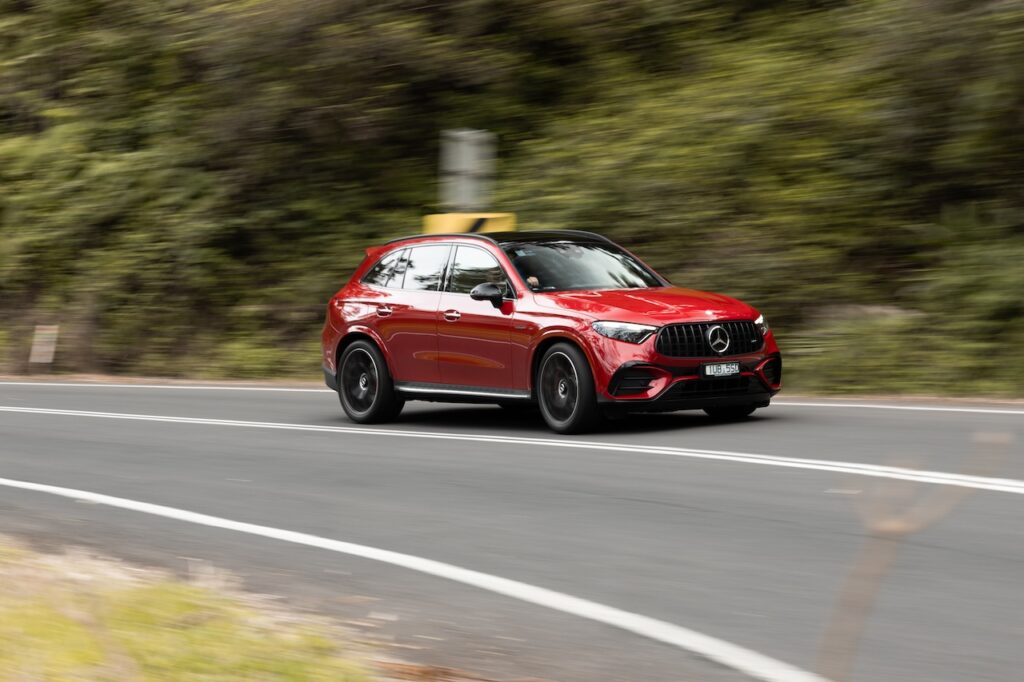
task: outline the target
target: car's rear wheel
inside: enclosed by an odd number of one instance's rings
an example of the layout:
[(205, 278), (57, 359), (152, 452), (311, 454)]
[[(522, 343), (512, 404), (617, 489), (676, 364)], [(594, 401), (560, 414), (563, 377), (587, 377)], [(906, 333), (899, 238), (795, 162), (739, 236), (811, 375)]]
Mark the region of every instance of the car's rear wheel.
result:
[(535, 384), (538, 401), (543, 417), (551, 429), (562, 434), (578, 433), (594, 428), (600, 419), (593, 376), (585, 355), (576, 347), (568, 343), (557, 343), (547, 350), (540, 362)]
[(357, 340), (346, 348), (338, 363), (338, 389), (340, 401), (345, 412), (349, 418), (358, 423), (377, 423), (394, 419), (401, 411), (404, 405), (402, 397), (396, 392), (384, 358), (377, 346), (366, 340)]
[(713, 419), (720, 421), (736, 421), (744, 419), (750, 416), (757, 409), (757, 405), (739, 405), (735, 406), (714, 407), (704, 408), (705, 413)]

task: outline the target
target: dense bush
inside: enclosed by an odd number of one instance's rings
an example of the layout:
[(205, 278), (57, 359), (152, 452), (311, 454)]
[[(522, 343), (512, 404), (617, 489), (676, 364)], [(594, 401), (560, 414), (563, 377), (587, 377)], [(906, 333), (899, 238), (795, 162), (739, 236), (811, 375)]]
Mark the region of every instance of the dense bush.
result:
[(373, 241), (418, 229), (421, 214), (435, 210), (437, 141), (441, 128), (467, 126), (494, 129), (502, 140), (496, 207), (518, 212), (522, 226), (596, 229), (624, 242), (678, 283), (737, 294), (760, 306), (776, 324), (796, 388), (1021, 393), (1024, 371), (1016, 358), (1024, 333), (1024, 9), (1015, 1), (899, 0), (753, 2), (749, 0), (453, 0), (425, 3), (408, 0), (163, 0), (0, 0), (0, 310), (8, 366), (19, 369), (31, 324), (61, 323), (60, 369), (147, 373), (251, 376), (317, 373), (316, 339), (322, 304)]

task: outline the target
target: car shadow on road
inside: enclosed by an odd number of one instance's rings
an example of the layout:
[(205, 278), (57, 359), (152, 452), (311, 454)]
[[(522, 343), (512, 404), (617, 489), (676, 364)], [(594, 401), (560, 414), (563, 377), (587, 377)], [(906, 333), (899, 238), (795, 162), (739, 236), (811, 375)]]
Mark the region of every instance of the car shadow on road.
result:
[[(438, 405), (412, 410), (407, 410), (394, 422), (395, 426), (408, 426), (464, 430), (468, 432), (491, 431), (501, 431), (540, 437), (556, 436), (545, 425), (539, 410), (508, 410), (495, 406), (474, 406)], [(688, 429), (739, 428), (752, 427), (774, 419), (771, 415), (758, 413), (745, 420), (737, 422), (726, 422), (714, 420), (699, 411), (684, 411), (671, 413), (639, 413), (612, 420), (604, 420), (597, 430), (589, 434), (581, 434), (582, 439), (595, 434), (653, 433)]]

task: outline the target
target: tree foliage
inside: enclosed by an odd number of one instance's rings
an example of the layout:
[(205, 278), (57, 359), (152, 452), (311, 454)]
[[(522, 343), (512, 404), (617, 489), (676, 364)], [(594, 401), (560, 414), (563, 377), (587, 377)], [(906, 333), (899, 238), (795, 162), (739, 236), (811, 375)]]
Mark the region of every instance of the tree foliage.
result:
[(23, 357), (27, 328), (40, 321), (62, 323), (61, 368), (124, 372), (259, 375), (315, 370), (320, 306), (375, 240), (417, 230), (422, 213), (435, 210), (437, 142), (441, 128), (468, 126), (495, 130), (501, 139), (497, 208), (517, 211), (524, 226), (594, 229), (621, 240), (678, 283), (747, 297), (775, 320), (804, 387), (1019, 392), (1024, 373), (1013, 356), (1024, 337), (1024, 6), (1011, 0), (716, 1), (708, 0), (196, 0), (0, 0), (0, 311), (5, 315), (9, 365)]

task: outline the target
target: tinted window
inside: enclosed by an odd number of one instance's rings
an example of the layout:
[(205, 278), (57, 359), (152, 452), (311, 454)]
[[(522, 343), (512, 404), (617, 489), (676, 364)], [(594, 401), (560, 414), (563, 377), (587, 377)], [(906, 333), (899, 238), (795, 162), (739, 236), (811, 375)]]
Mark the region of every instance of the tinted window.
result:
[(401, 278), (399, 277), (396, 281), (392, 281), (396, 266), (398, 264), (400, 255), (405, 251), (400, 250), (389, 254), (383, 258), (375, 265), (371, 269), (362, 279), (362, 283), (383, 287), (387, 287), (389, 283), (393, 286), (401, 286)]
[(417, 290), (438, 290), (450, 249), (450, 245), (432, 245), (410, 248), (405, 272), (403, 288)]
[(454, 260), (448, 290), (454, 293), (463, 293), (468, 294), (476, 286), (481, 283), (490, 282), (497, 284), (501, 287), (503, 292), (507, 293), (507, 287), (505, 274), (495, 258), (484, 250), (478, 248), (458, 246)]
[(562, 241), (550, 242), (510, 242), (502, 245), (513, 264), (532, 291), (549, 291), (661, 287), (661, 281), (641, 263), (626, 252), (611, 244)]

